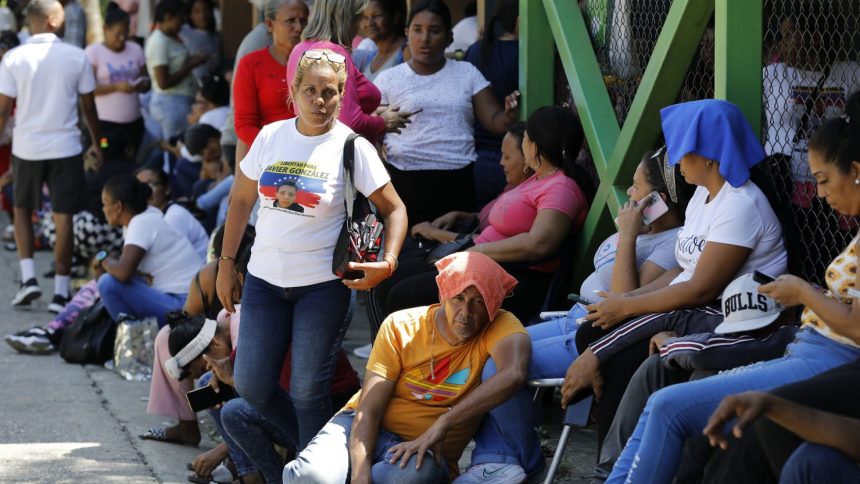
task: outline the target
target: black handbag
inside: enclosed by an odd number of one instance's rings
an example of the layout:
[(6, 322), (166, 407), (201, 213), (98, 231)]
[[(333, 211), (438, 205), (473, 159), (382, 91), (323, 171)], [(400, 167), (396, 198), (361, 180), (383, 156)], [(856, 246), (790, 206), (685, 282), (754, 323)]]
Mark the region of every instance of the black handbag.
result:
[(359, 135), (355, 134), (350, 134), (345, 142), (343, 152), (344, 181), (343, 190), (346, 218), (337, 240), (333, 253), (332, 272), (342, 279), (357, 279), (363, 277), (363, 272), (348, 269), (348, 263), (353, 262), (376, 262), (379, 255), (384, 228), (382, 221), (378, 219), (371, 207), (369, 200), (354, 187), (354, 144)]
[(465, 250), (473, 246), (474, 245), (473, 236), (469, 235), (439, 245), (427, 254), (426, 260), (428, 264), (434, 264), (439, 260), (451, 254)]
[(93, 305), (81, 311), (72, 324), (63, 331), (59, 347), (60, 356), (68, 363), (79, 364), (102, 364), (113, 357), (114, 344), (116, 335), (116, 326), (100, 297)]

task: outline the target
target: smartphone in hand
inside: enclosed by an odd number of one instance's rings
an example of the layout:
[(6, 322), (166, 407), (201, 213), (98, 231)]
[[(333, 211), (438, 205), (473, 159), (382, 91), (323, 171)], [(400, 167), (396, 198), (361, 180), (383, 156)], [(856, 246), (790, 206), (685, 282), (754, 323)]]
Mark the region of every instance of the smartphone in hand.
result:
[(760, 284), (767, 284), (774, 281), (775, 279), (763, 273), (758, 271), (754, 271), (753, 276), (754, 281)]
[(209, 409), (232, 399), (236, 397), (235, 390), (231, 387), (222, 383), (219, 387), (220, 391), (216, 392), (213, 387), (209, 385), (187, 392), (186, 397), (190, 407), (195, 412)]

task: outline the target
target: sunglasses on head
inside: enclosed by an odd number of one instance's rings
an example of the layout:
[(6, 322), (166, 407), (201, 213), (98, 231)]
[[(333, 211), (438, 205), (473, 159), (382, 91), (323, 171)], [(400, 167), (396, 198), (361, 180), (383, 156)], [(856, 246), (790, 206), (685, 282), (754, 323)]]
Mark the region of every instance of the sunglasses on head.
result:
[(307, 58), (313, 60), (320, 60), (324, 58), (329, 61), (340, 64), (345, 64), (345, 56), (332, 52), (325, 52), (317, 50), (309, 50), (304, 52), (302, 58)]

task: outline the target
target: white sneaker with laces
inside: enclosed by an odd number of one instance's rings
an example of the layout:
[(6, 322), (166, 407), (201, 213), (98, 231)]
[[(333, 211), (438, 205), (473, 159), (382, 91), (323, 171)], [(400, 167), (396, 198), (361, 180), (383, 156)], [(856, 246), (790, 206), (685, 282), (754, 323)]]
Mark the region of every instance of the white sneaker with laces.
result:
[(520, 484), (527, 478), (524, 469), (518, 465), (514, 464), (497, 463), (475, 464), (454, 480), (453, 484)]

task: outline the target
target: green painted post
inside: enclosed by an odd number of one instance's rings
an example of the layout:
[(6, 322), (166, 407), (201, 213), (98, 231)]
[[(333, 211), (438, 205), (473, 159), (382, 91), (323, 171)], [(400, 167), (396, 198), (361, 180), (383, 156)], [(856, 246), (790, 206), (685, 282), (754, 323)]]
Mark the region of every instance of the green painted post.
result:
[(715, 14), (715, 97), (733, 102), (742, 110), (753, 129), (759, 132), (762, 126), (762, 65), (763, 13), (762, 0), (716, 0)]
[(520, 17), (519, 60), (520, 64), (519, 83), (521, 95), (520, 113), (521, 119), (526, 119), (529, 114), (541, 106), (552, 105), (554, 101), (554, 60), (555, 46), (551, 32), (547, 24), (547, 17), (541, 2), (536, 0), (520, 0)]

